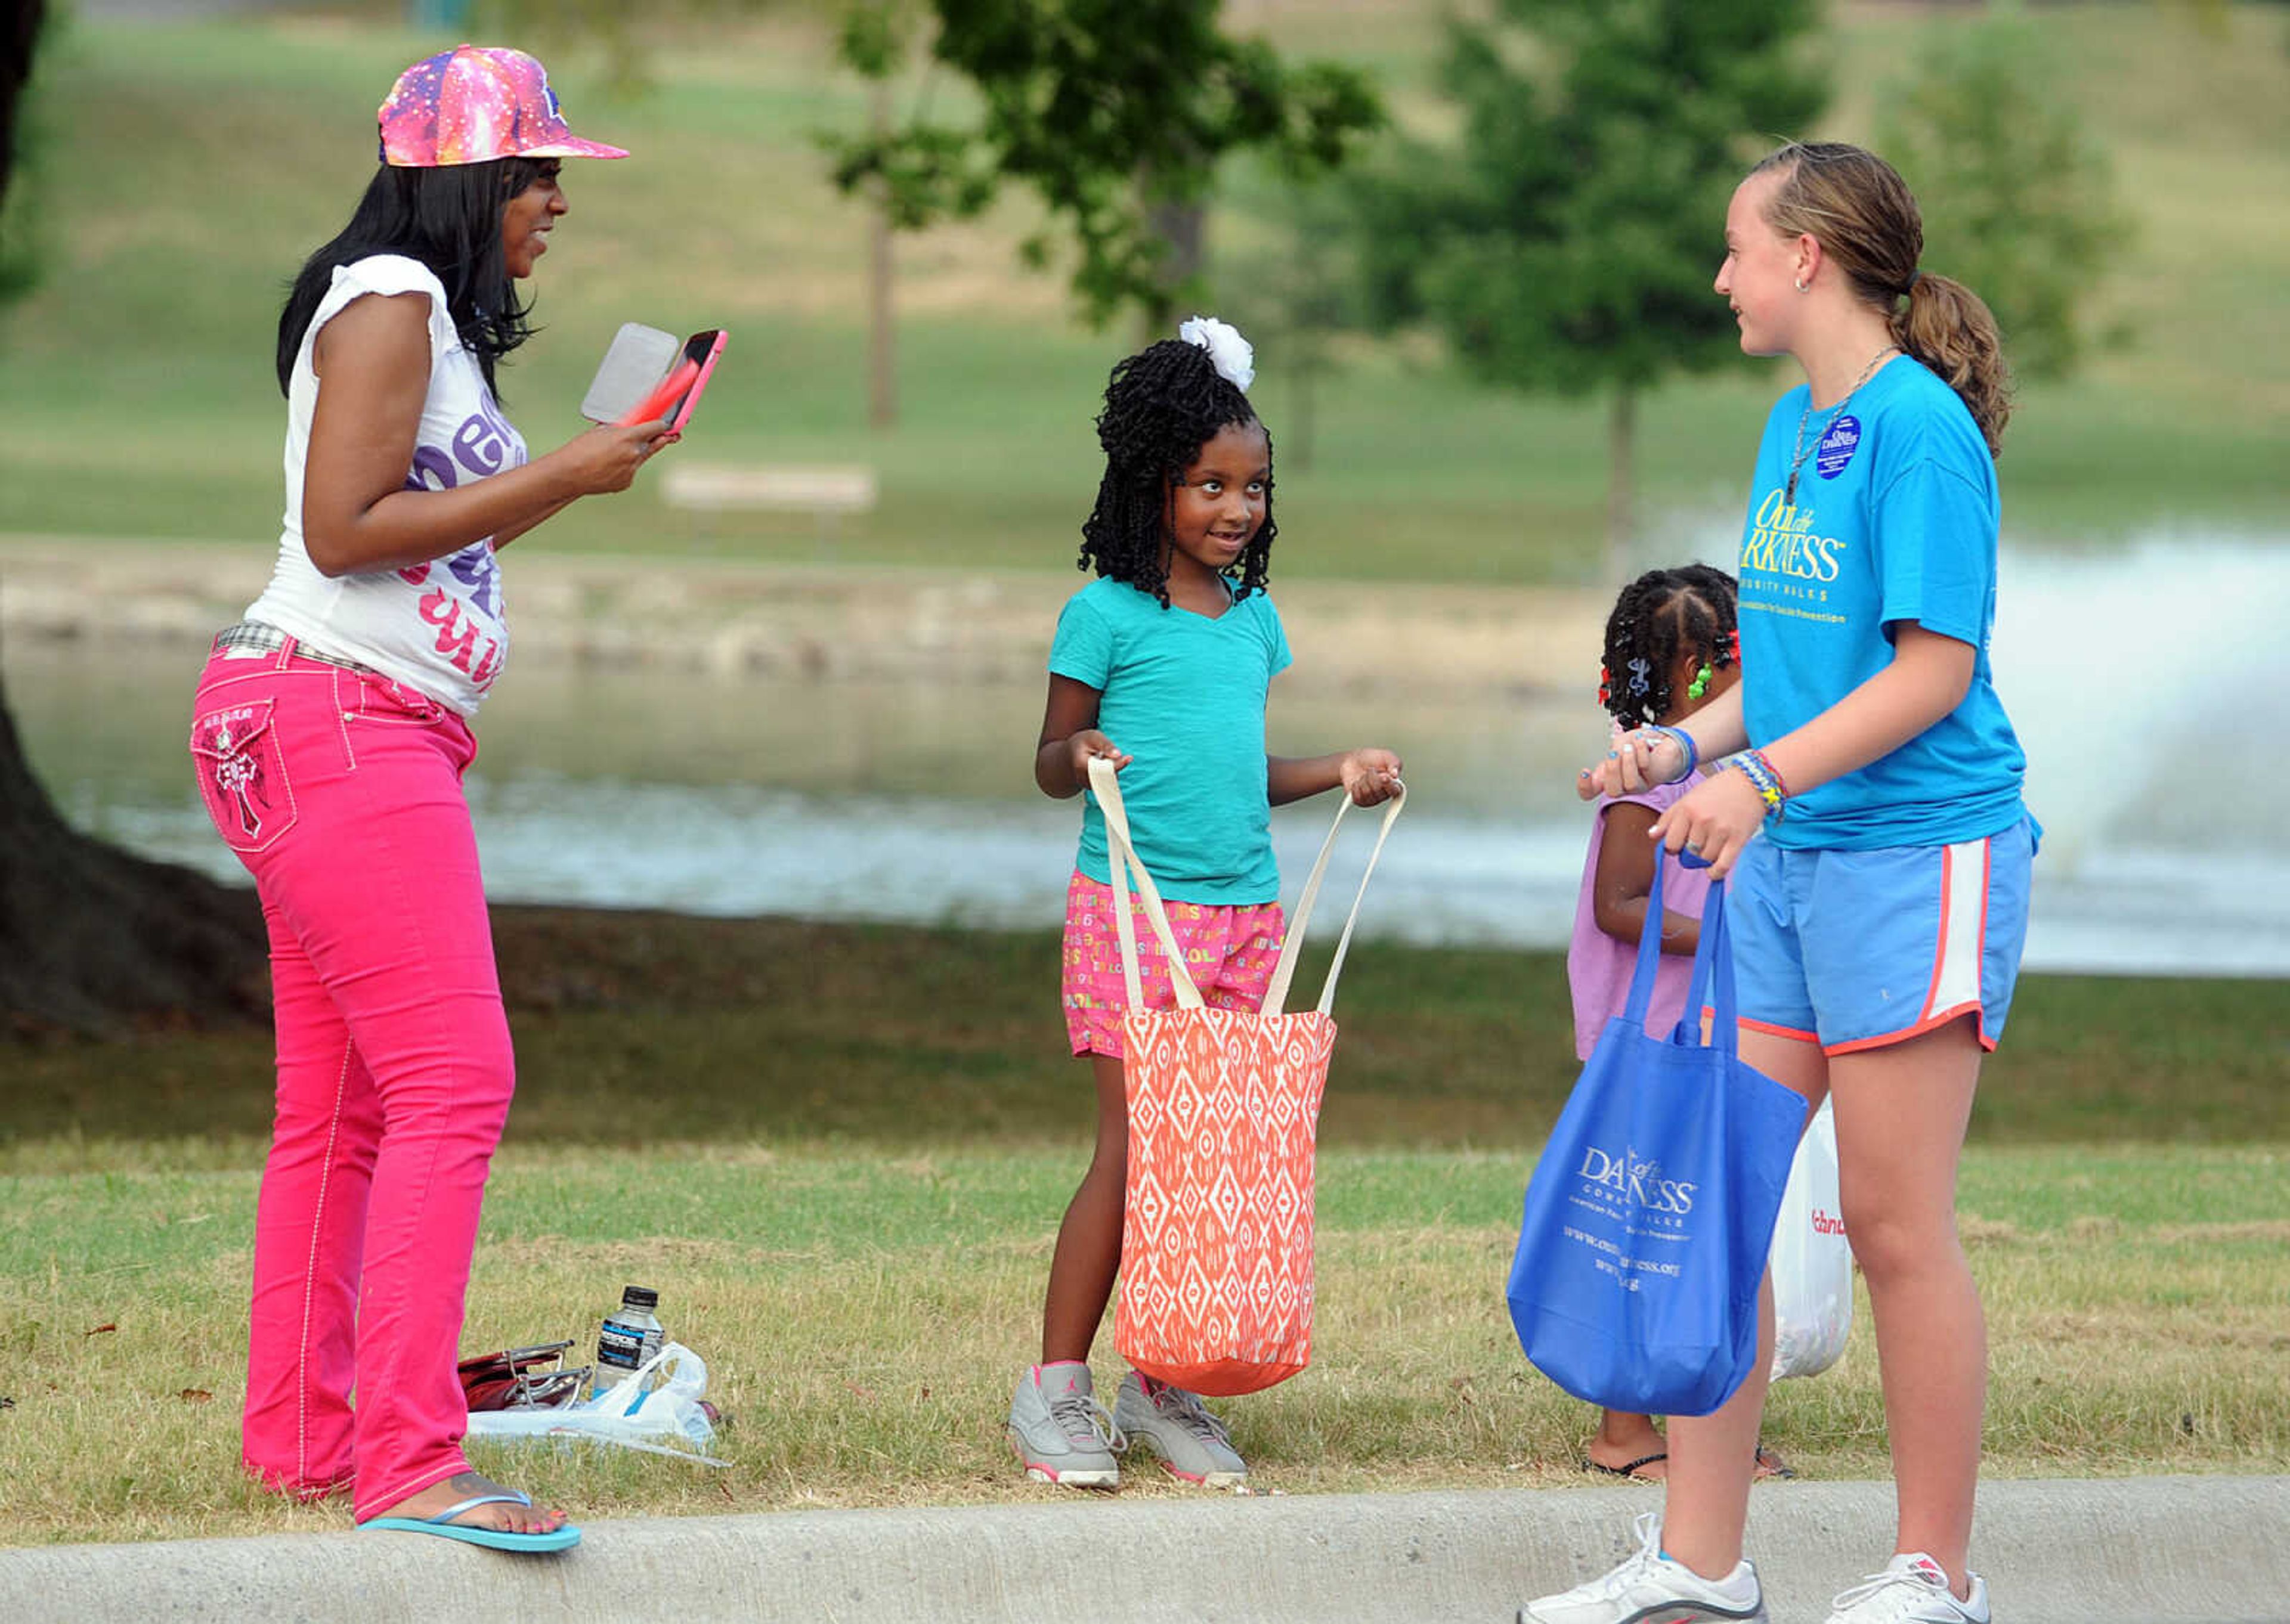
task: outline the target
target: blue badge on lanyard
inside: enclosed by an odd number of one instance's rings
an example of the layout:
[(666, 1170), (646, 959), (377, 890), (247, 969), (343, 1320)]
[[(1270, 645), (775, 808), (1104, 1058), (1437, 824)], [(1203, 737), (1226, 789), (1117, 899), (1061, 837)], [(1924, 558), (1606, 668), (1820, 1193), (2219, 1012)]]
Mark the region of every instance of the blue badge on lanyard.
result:
[(1861, 442), (1862, 427), (1857, 419), (1845, 414), (1831, 424), (1818, 443), (1815, 456), (1816, 472), (1822, 480), (1832, 480), (1844, 471), (1853, 459)]

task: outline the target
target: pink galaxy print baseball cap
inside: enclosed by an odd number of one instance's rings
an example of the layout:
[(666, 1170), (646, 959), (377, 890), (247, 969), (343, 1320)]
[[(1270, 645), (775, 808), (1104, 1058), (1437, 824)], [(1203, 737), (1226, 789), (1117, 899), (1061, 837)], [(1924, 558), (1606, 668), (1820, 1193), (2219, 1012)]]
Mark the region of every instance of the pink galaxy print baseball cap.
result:
[(462, 45), (417, 62), (402, 74), (379, 110), (381, 161), (393, 167), (436, 167), (479, 163), (513, 156), (622, 158), (626, 150), (572, 136), (540, 62), (515, 49)]

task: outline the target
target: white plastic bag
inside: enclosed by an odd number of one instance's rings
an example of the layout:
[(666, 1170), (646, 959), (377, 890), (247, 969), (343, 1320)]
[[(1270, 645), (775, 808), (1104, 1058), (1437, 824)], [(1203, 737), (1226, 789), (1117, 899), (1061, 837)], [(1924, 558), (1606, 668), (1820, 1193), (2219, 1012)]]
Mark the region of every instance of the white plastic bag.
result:
[[(474, 1437), (586, 1437), (631, 1449), (669, 1455), (703, 1465), (722, 1467), (731, 1463), (706, 1453), (715, 1427), (699, 1404), (707, 1385), (707, 1368), (701, 1357), (681, 1344), (670, 1340), (650, 1359), (604, 1393), (566, 1406), (474, 1412), (468, 1416), (468, 1434)], [(647, 1389), (644, 1383), (656, 1376), (657, 1383)]]
[(1772, 1379), (1817, 1375), (1835, 1364), (1844, 1350), (1851, 1322), (1853, 1302), (1851, 1252), (1839, 1203), (1837, 1141), (1831, 1103), (1825, 1100), (1801, 1139), (1784, 1194), (1770, 1255), (1776, 1317)]

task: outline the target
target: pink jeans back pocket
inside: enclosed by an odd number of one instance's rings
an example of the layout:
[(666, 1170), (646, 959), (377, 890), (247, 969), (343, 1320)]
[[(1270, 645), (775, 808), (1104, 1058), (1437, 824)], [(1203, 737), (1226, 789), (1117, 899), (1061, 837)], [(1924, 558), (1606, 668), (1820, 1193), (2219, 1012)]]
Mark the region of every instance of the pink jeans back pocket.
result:
[(265, 698), (223, 705), (196, 715), (188, 739), (204, 804), (221, 837), (236, 852), (251, 853), (265, 850), (292, 828), (298, 812), (274, 722), (275, 700)]

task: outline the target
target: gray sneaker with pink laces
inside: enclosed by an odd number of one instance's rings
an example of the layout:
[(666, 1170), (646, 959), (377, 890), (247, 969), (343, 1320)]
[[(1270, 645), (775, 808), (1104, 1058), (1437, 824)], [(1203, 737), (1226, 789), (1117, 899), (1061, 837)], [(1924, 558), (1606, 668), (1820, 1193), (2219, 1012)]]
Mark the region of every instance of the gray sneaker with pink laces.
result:
[(1126, 1443), (1108, 1412), (1093, 1397), (1091, 1372), (1085, 1363), (1065, 1362), (1029, 1367), (1018, 1383), (1007, 1424), (1009, 1439), (1029, 1478), (1069, 1487), (1111, 1489), (1118, 1485), (1118, 1466), (1116, 1454)]
[(1159, 1457), (1169, 1475), (1197, 1486), (1219, 1489), (1237, 1488), (1247, 1483), (1247, 1465), (1233, 1446), (1226, 1425), (1207, 1411), (1197, 1396), (1131, 1371), (1118, 1389), (1113, 1418), (1117, 1428), (1132, 1445), (1141, 1444)]

